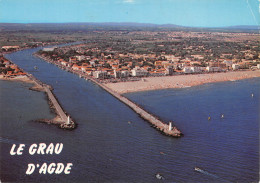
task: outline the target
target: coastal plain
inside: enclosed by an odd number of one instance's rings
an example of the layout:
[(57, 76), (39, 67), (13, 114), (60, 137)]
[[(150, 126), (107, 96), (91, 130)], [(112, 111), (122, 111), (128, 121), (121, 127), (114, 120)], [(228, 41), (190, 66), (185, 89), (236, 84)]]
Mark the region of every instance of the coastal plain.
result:
[(255, 70), (257, 71), (240, 71), (220, 73), (199, 74), (189, 75), (163, 76), (165, 77), (148, 77), (143, 79), (143, 80), (131, 82), (131, 81), (127, 82), (109, 83), (103, 84), (105, 85), (114, 91), (115, 91), (122, 94), (123, 93), (135, 92), (152, 90), (156, 90), (174, 88), (182, 88), (194, 86), (203, 84), (208, 83), (228, 81), (232, 81), (251, 78), (256, 77), (260, 77), (260, 70)]

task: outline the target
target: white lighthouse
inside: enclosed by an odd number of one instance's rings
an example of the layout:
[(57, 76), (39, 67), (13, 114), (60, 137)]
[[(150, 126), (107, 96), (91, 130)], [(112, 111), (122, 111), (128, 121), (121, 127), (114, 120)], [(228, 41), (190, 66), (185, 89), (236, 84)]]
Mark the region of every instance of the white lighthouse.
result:
[(66, 124), (70, 124), (70, 117), (68, 115), (67, 122)]
[(172, 129), (172, 122), (169, 122), (169, 131), (173, 130)]

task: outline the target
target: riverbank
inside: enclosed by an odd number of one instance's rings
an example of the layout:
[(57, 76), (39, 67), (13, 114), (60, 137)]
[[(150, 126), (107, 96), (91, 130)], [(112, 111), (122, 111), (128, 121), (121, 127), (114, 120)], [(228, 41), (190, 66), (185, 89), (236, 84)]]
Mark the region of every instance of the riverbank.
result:
[(142, 91), (155, 90), (175, 88), (183, 88), (188, 87), (210, 83), (228, 81), (232, 81), (246, 79), (256, 77), (260, 77), (260, 70), (255, 70), (257, 71), (236, 71), (221, 73), (198, 74), (194, 75), (181, 75), (175, 76), (155, 77), (151, 77), (145, 78), (143, 81), (127, 82), (111, 83), (103, 84), (112, 90), (121, 94), (125, 93)]

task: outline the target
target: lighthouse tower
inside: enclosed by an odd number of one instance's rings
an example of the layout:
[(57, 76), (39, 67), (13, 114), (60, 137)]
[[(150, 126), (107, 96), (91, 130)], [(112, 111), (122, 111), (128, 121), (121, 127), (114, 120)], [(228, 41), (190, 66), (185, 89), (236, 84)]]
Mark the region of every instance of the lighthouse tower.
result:
[(70, 117), (68, 116), (66, 124), (70, 124)]
[(173, 130), (172, 129), (172, 122), (169, 122), (169, 131)]

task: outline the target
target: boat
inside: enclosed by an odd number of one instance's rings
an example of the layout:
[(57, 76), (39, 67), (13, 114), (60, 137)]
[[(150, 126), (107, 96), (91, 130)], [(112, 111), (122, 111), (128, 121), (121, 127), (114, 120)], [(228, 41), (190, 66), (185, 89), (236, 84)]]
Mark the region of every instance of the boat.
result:
[(37, 70), (39, 68), (36, 66), (34, 66), (34, 69)]
[(158, 173), (156, 174), (156, 178), (160, 180), (164, 179), (164, 177)]
[(196, 167), (193, 169), (196, 171), (202, 171), (200, 168)]
[(160, 152), (160, 154), (165, 155), (165, 153), (164, 152)]

